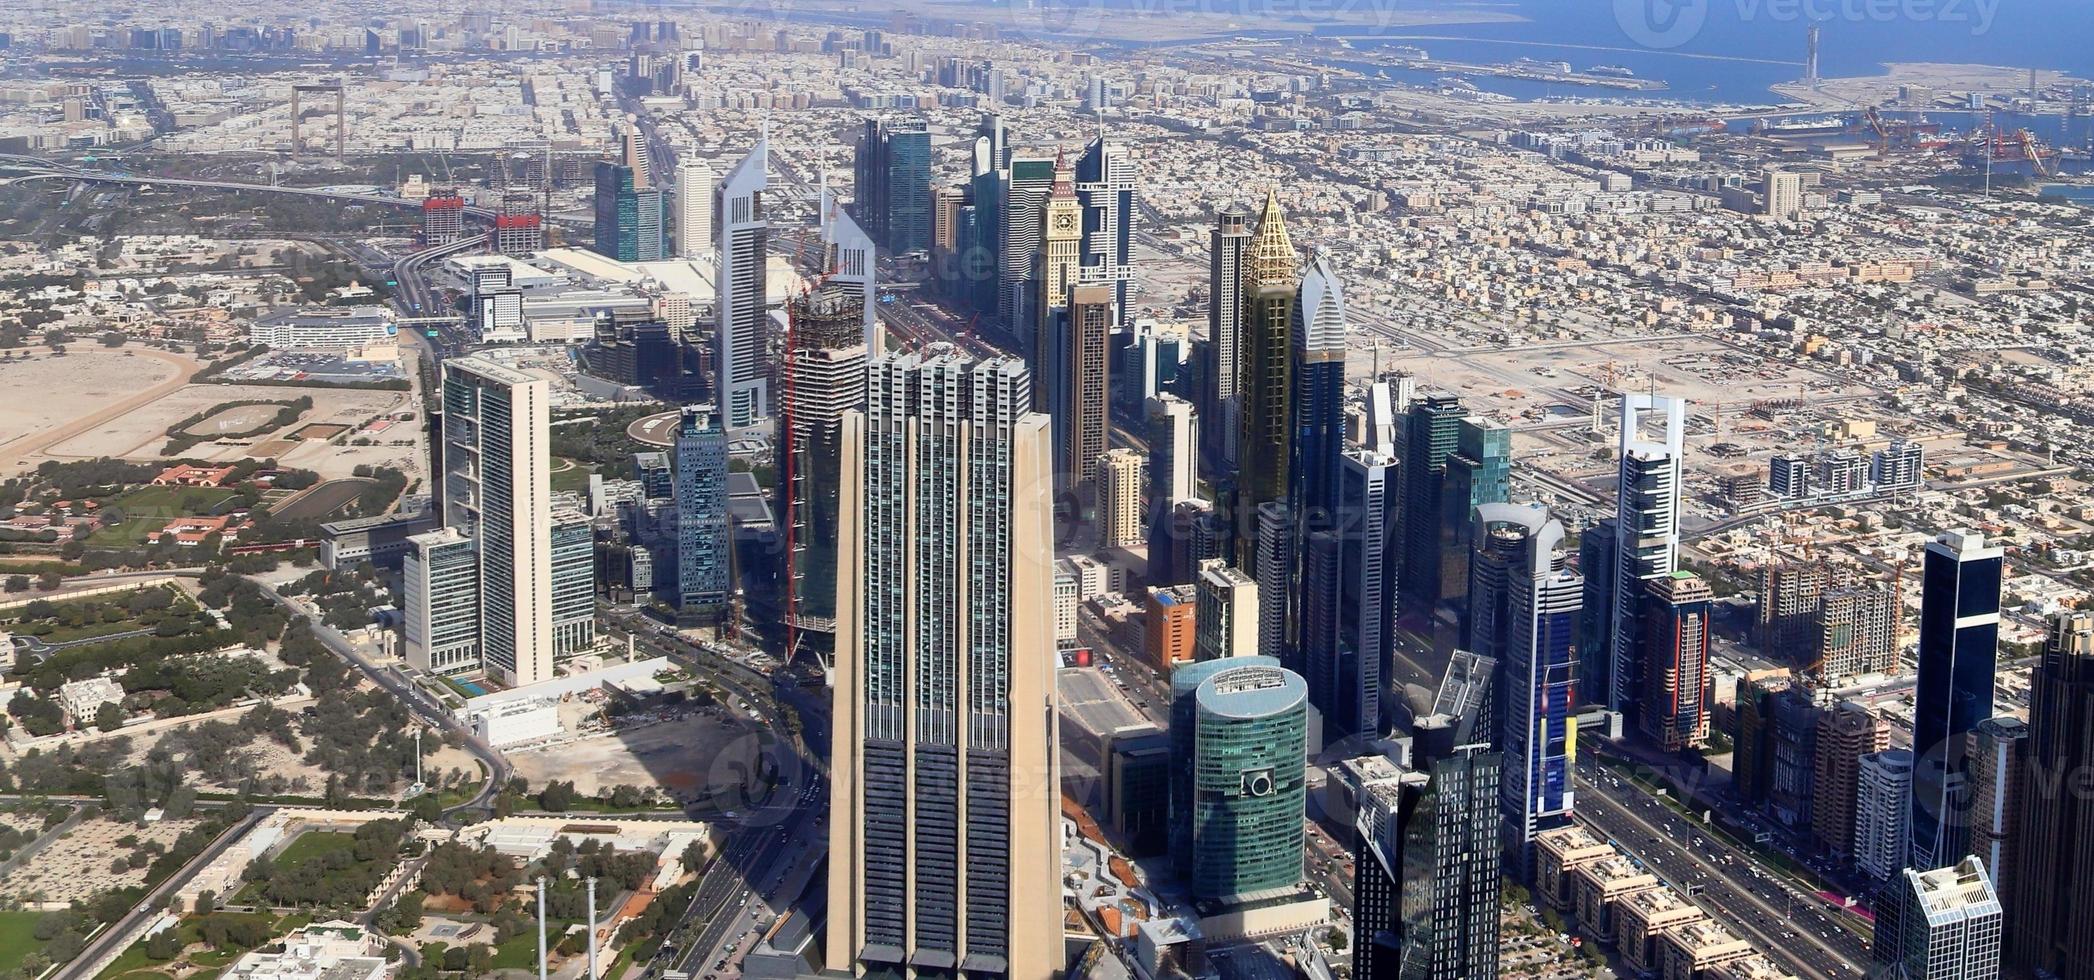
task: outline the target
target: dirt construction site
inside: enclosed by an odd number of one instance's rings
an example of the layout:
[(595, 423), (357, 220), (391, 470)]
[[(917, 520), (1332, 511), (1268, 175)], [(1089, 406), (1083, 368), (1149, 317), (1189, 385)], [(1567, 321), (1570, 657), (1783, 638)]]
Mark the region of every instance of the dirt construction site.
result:
[(215, 432), (242, 433), (193, 446), (181, 456), (226, 461), (261, 455), (276, 457), (283, 465), (313, 469), (325, 477), (348, 477), (358, 464), (390, 465), (417, 472), (414, 428), (395, 426), (399, 438), (380, 438), (371, 446), (332, 445), (323, 438), (303, 438), (330, 432), (340, 438), (386, 415), (416, 407), (409, 392), (371, 389), (183, 383), (198, 365), (184, 356), (144, 348), (80, 349), (63, 355), (40, 354), (0, 363), (0, 390), (39, 392), (38, 398), (8, 400), (0, 409), (0, 477), (31, 470), (44, 461), (117, 457), (143, 461), (159, 460), (169, 428), (225, 402), (245, 401), (284, 403), (310, 396), (314, 406), (281, 430), (269, 424), (281, 405), (257, 405), (226, 409), (187, 427), (190, 434), (208, 437)]

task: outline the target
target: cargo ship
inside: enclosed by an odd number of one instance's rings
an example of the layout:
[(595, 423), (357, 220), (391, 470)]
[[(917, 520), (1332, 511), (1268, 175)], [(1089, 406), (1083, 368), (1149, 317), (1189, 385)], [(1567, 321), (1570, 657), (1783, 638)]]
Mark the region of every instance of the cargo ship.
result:
[(1597, 76), (1623, 78), (1634, 78), (1635, 74), (1632, 70), (1626, 67), (1615, 65), (1600, 65), (1587, 69), (1587, 74)]
[(1755, 123), (1752, 129), (1753, 134), (1774, 137), (1798, 137), (1838, 135), (1847, 133), (1850, 123), (1839, 115), (1801, 118), (1761, 119)]

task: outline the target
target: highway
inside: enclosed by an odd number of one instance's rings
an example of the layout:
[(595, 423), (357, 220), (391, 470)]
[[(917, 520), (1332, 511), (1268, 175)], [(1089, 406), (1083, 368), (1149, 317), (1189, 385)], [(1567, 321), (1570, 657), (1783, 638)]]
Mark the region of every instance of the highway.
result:
[(1580, 767), (1576, 776), (1579, 821), (1635, 858), (1646, 868), (1703, 907), (1715, 919), (1800, 976), (1816, 980), (1865, 976), (1870, 957), (1865, 941), (1834, 917), (1846, 915), (1818, 896), (1798, 889), (1791, 881), (1761, 867), (1756, 859), (1688, 820), (1678, 812), (1613, 773)]
[[(763, 758), (778, 765), (778, 782), (754, 800), (746, 785), (712, 785), (721, 826), (734, 825), (719, 857), (704, 872), (692, 901), (669, 940), (677, 948), (648, 968), (647, 977), (672, 968), (698, 977), (720, 971), (717, 965), (747, 951), (741, 940), (750, 930), (768, 927), (772, 913), (796, 899), (799, 889), (782, 886), (803, 881), (826, 852), (822, 829), (827, 809), (827, 776), (811, 747), (827, 745), (825, 697), (802, 690), (786, 672), (771, 678), (734, 659), (731, 650), (721, 646), (692, 647), (653, 621), (630, 609), (608, 609), (603, 616), (607, 624), (632, 636), (637, 644), (715, 682), (758, 714), (754, 726), (777, 740), (758, 746)], [(801, 725), (797, 733), (788, 719), (788, 709)]]

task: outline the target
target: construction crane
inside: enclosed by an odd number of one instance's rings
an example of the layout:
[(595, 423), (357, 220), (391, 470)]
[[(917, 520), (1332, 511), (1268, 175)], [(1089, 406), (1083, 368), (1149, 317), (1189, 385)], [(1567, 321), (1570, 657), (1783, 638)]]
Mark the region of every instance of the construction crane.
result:
[(1876, 159), (1881, 160), (1888, 160), (1891, 137), (1890, 130), (1881, 117), (1878, 107), (1871, 105), (1865, 109), (1864, 120), (1866, 127), (1876, 138)]

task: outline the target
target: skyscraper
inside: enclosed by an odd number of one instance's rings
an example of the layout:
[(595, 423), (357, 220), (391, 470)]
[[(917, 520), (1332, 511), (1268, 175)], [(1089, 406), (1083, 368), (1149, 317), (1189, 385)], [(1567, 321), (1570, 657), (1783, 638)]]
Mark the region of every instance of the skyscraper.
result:
[(871, 362), (867, 408), (846, 415), (843, 430), (844, 473), (834, 718), (826, 967), (839, 971), (899, 972), (925, 968), (1042, 980), (1057, 975), (1063, 960), (1060, 903), (1041, 899), (1059, 893), (1061, 867), (1052, 613), (1048, 607), (1053, 556), (1046, 419), (1030, 412), (1029, 375), (1010, 357), (975, 361), (942, 344), (926, 351), (889, 354)]
[(717, 413), (709, 406), (689, 406), (682, 410), (674, 441), (674, 496), (676, 503), (677, 607), (690, 618), (719, 612), (733, 592), (730, 532), (727, 511), (728, 436)]
[(1147, 399), (1144, 404), (1145, 437), (1148, 444), (1146, 472), (1146, 539), (1148, 544), (1147, 577), (1153, 584), (1183, 584), (1189, 582), (1196, 571), (1191, 563), (1176, 563), (1173, 515), (1179, 504), (1197, 502), (1197, 468), (1199, 460), (1198, 419), (1192, 403), (1166, 392)]
[(679, 257), (694, 259), (703, 256), (714, 244), (712, 223), (715, 174), (709, 165), (700, 160), (685, 160), (678, 171), (676, 181), (677, 214), (676, 233)]
[(480, 668), (480, 585), (478, 560), (473, 540), (456, 527), (445, 527), (408, 537), (409, 551), (403, 558), (403, 659), (417, 670), (443, 675), (463, 673)]
[(1501, 777), (1504, 756), (1491, 745), (1492, 690), (1498, 667), (1491, 659), (1456, 650), (1429, 713), (1413, 721), (1414, 761), (1428, 778), (1409, 807), (1403, 839), (1401, 902), (1402, 976), (1439, 980), (1489, 980), (1497, 975), (1501, 884)]
[(1109, 446), (1111, 378), (1110, 373), (1111, 290), (1102, 285), (1079, 285), (1070, 290), (1063, 341), (1064, 351), (1061, 361), (1067, 369), (1060, 382), (1066, 386), (1068, 405), (1062, 461), (1071, 489), (1084, 487), (1092, 481), (1100, 461)]
[(767, 275), (769, 224), (764, 198), (767, 189), (768, 145), (767, 133), (717, 187), (714, 211), (719, 234), (715, 255), (715, 393), (725, 426), (732, 431), (753, 426), (770, 413), (768, 346)]
[(1913, 750), (1915, 758), (1910, 830), (1911, 867), (1928, 871), (1964, 853), (1966, 828), (1960, 818), (1968, 799), (1962, 755), (1967, 734), (1980, 722), (1993, 716), (2004, 551), (1973, 530), (1945, 531), (1926, 546), (1923, 564), (1917, 685), (1914, 694)]
[(1401, 474), (1403, 479), (1401, 597), (1404, 616), (1429, 617), (1440, 599), (1443, 532), (1450, 524), (1444, 512), (1443, 484), (1447, 460), (1456, 450), (1462, 418), (1467, 417), (1458, 397), (1450, 394), (1432, 394), (1414, 399), (1403, 426)]
[(1223, 558), (1200, 560), (1196, 579), (1195, 630), (1195, 659), (1203, 661), (1232, 657), (1254, 656), (1258, 654), (1259, 597), (1256, 582)]
[(1879, 923), (1875, 939), (1877, 960), (1895, 967), (1902, 978), (1953, 978), (1957, 980), (1994, 980), (1999, 976), (2002, 950), (2003, 912), (1986, 869), (1979, 859), (1966, 857), (1947, 867), (1925, 871), (1906, 869), (1894, 886), (1898, 893), (1899, 913), (1893, 923)]
[(1813, 785), (1812, 833), (1819, 848), (1840, 857), (1851, 856), (1854, 844), (1861, 761), (1866, 756), (1889, 749), (1890, 726), (1863, 704), (1847, 700), (1834, 707), (1820, 718)]
[(594, 250), (606, 257), (625, 262), (655, 261), (663, 258), (663, 235), (661, 199), (659, 190), (645, 185), (638, 180), (631, 168), (601, 160), (595, 166), (594, 223)]
[(1138, 214), (1136, 197), (1138, 181), (1135, 165), (1124, 144), (1100, 137), (1087, 145), (1076, 162), (1075, 189), (1082, 206), (1082, 253), (1080, 278), (1083, 283), (1109, 286), (1113, 297), (1114, 329), (1125, 324), (1135, 271), (1132, 261), (1133, 225)]
[(1041, 377), (1057, 382), (1036, 386), (1037, 409), (1052, 416), (1056, 440), (1066, 440), (1071, 398), (1066, 384), (1059, 382), (1069, 376), (1068, 317), (1071, 290), (1077, 281), (1081, 257), (1081, 206), (1074, 193), (1073, 173), (1059, 156), (1042, 216), (1040, 266), (1034, 279), (1039, 292), (1034, 305), (1034, 336), (1031, 342), (1034, 369)]
[(1619, 540), (1617, 519), (1609, 515), (1599, 519), (1583, 530), (1580, 538), (1578, 567), (1585, 583), (1579, 619), (1578, 648), (1579, 653), (1578, 686), (1579, 704), (1605, 706), (1613, 669), (1611, 655)]
[(2049, 970), (2061, 980), (2094, 979), (2094, 903), (2086, 884), (2094, 879), (2094, 807), (2078, 779), (2094, 763), (2094, 611), (2061, 612), (2053, 618), (2042, 657), (2033, 672), (2029, 700), (2027, 762), (2019, 867), (2011, 884), (2014, 924), (2010, 932), (2013, 962), (2027, 970)]
[(1344, 385), (1347, 324), (1342, 286), (1327, 256), (1317, 254), (1302, 271), (1291, 318), (1293, 330), (1290, 376), (1288, 451), (1293, 455), (1288, 465), (1288, 498), (1299, 515), (1329, 515), (1334, 508), (1340, 456), (1344, 447)]
[[(1676, 571), (1687, 402), (1675, 397), (1623, 393), (1617, 446), (1618, 466), (1617, 508), (1615, 519), (1613, 606), (1607, 652), (1610, 666), (1603, 691), (1593, 700), (1614, 711), (1635, 715), (1638, 693), (1644, 689), (1640, 640), (1643, 634), (1641, 608), (1648, 582), (1665, 578)], [(1662, 431), (1647, 439), (1641, 425), (1646, 413), (1661, 415)]]
[(1302, 880), (1306, 782), (1307, 690), (1302, 678), (1263, 657), (1195, 662), (1172, 673), (1174, 756), (1191, 764), (1173, 799), (1173, 814), (1183, 835), (1188, 864), (1182, 870), (1196, 900), (1227, 905), (1294, 891)]
[(857, 192), (856, 210), (860, 220), (877, 242), (896, 255), (925, 250), (930, 245), (931, 227), (930, 187), (931, 167), (930, 138), (926, 122), (920, 118), (894, 120), (866, 119), (856, 150), (855, 173)]
[(1283, 664), (1299, 664), (1290, 633), (1290, 595), (1299, 593), (1295, 576), (1297, 569), (1294, 522), (1285, 502), (1271, 502), (1260, 506), (1256, 515), (1255, 540), (1256, 562), (1252, 572), (1261, 594), (1259, 621), (1259, 653), (1278, 657)]
[(1501, 673), (1497, 710), (1501, 724), (1496, 743), (1505, 757), (1499, 798), (1510, 873), (1524, 880), (1531, 876), (1533, 841), (1537, 833), (1568, 822), (1575, 800), (1569, 764), (1576, 735), (1573, 709), (1577, 654), (1575, 640), (1584, 583), (1559, 550), (1566, 532), (1540, 505), (1487, 504), (1474, 511), (1469, 612), (1463, 645), (1477, 654), (1495, 660)]
[(479, 561), (481, 658), (489, 673), (504, 684), (521, 687), (553, 676), (552, 531), (547, 433), (549, 429), (547, 381), (480, 357), (466, 356), (443, 361), (443, 481), (440, 492), (445, 525), (473, 536)]
[(1330, 744), (1348, 736), (1378, 737), (1383, 731), (1380, 695), (1393, 652), (1397, 573), (1395, 547), (1396, 514), (1395, 459), (1369, 450), (1354, 450), (1341, 456), (1337, 476), (1334, 520), (1330, 530), (1311, 534), (1327, 536), (1327, 543), (1313, 542), (1305, 551), (1300, 655), (1324, 719), (1325, 742)]
[(996, 239), (998, 288), (995, 307), (998, 318), (1012, 336), (1022, 338), (1026, 330), (1037, 322), (1039, 295), (1037, 279), (1042, 251), (1045, 207), (1056, 176), (1055, 159), (1041, 156), (1014, 156), (1005, 169), (997, 171), (1000, 176), (998, 191), (989, 202), (977, 191), (977, 208), (988, 207), (995, 209), (995, 226), (1001, 237)]
[(1140, 544), (1145, 538), (1141, 497), (1143, 478), (1143, 457), (1132, 450), (1116, 448), (1105, 452), (1098, 460), (1096, 469), (1097, 523), (1100, 547), (1129, 547)]
[(590, 649), (595, 641), (595, 550), (594, 531), (589, 516), (571, 506), (552, 510), (550, 534), (551, 632), (554, 657), (562, 659)]
[(1894, 748), (1863, 756), (1859, 762), (1853, 833), (1852, 854), (1857, 868), (1879, 880), (1889, 880), (1906, 866), (1909, 849), (1907, 811), (1913, 790), (1914, 758), (1910, 750)]
[(828, 282), (840, 285), (856, 293), (861, 342), (870, 356), (876, 356), (885, 351), (885, 333), (878, 322), (877, 251), (874, 241), (838, 203), (824, 181), (819, 193), (820, 203), (819, 231), (825, 250), (823, 268), (829, 275)]
[(1646, 582), (1642, 611), (1643, 689), (1641, 719), (1643, 733), (1659, 748), (1670, 753), (1701, 745), (1707, 741), (1709, 727), (1713, 593), (1700, 577), (1691, 572), (1680, 571)]
[(2003, 906), (2012, 909), (2011, 899), (2022, 866), (2020, 860), (2024, 814), (2027, 809), (2029, 726), (2014, 716), (2000, 716), (1981, 721), (1969, 735), (1970, 745), (1967, 751), (1971, 790), (1969, 854), (1979, 859), (1988, 870)]
[(1201, 416), (1208, 421), (1203, 434), (1203, 453), (1226, 471), (1238, 465), (1237, 444), (1241, 426), (1239, 394), (1242, 381), (1241, 349), (1245, 340), (1243, 326), (1243, 283), (1251, 236), (1249, 213), (1230, 204), (1217, 212), (1215, 226), (1210, 233), (1210, 261), (1207, 288), (1208, 318), (1207, 358), (1202, 376)]
[(786, 469), (791, 511), (795, 615), (802, 627), (833, 624), (835, 605), (842, 418), (846, 412), (863, 408), (865, 400), (867, 349), (861, 313), (865, 299), (858, 289), (834, 277), (788, 305), (791, 341), (786, 358), (786, 372), (782, 401), (790, 460)]
[(1502, 423), (1480, 416), (1470, 415), (1457, 422), (1455, 451), (1445, 459), (1441, 485), (1440, 574), (1438, 601), (1451, 607), (1459, 615), (1467, 608), (1468, 562), (1472, 535), (1469, 523), (1476, 508), (1485, 505), (1510, 501), (1510, 428)]
[(1241, 424), (1236, 510), (1238, 520), (1245, 520), (1286, 495), (1290, 482), (1286, 466), (1292, 458), (1289, 443), (1293, 332), (1292, 317), (1300, 282), (1298, 257), (1290, 241), (1275, 191), (1269, 191), (1257, 230), (1250, 243), (1243, 278), (1240, 316), (1246, 341), (1239, 347)]

